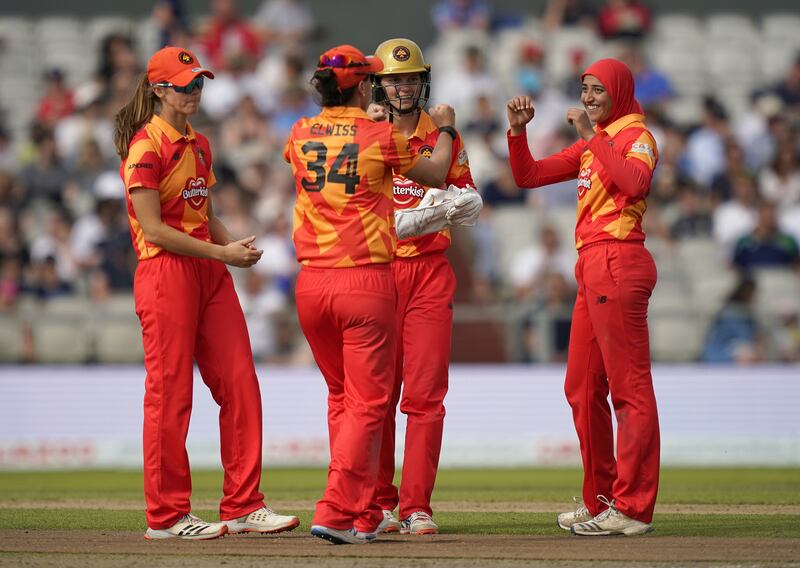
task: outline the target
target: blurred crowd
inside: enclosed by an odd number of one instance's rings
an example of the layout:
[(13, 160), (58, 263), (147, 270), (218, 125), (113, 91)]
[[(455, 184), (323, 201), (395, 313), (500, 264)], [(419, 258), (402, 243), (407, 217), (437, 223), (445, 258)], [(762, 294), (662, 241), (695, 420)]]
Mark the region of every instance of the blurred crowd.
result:
[[(580, 72), (597, 54), (573, 50), (569, 62), (575, 72), (557, 81), (547, 73), (548, 42), (533, 36), (517, 43), (502, 79), (481, 42), (461, 45), (455, 54), (441, 38), (465, 32), (490, 39), (535, 17), (543, 33), (569, 28), (600, 35), (607, 52), (624, 60), (634, 72), (638, 96), (659, 146), (660, 159), (648, 201), (645, 229), (649, 239), (669, 247), (687, 238), (715, 241), (724, 264), (742, 274), (710, 326), (700, 358), (710, 361), (800, 360), (800, 329), (796, 312), (783, 314), (782, 346), (777, 350), (763, 347), (764, 333), (749, 306), (754, 289), (753, 269), (782, 268), (800, 275), (800, 55), (790, 64), (781, 80), (752, 91), (747, 109), (726, 107), (726, 91), (707, 92), (699, 122), (679, 124), (668, 113), (675, 93), (668, 76), (649, 63), (646, 46), (654, 17), (646, 5), (636, 0), (550, 0), (542, 13), (519, 14), (495, 13), (489, 1), (443, 0), (432, 4), (431, 17), (438, 34), (436, 42), (424, 50), (433, 65), (431, 102), (453, 104), (485, 208), (478, 226), (455, 234), (451, 258), (460, 276), (458, 304), (522, 306), (511, 359), (565, 361), (570, 311), (576, 288), (572, 270), (575, 254), (568, 236), (575, 222), (562, 212), (574, 212), (574, 181), (536, 192), (517, 189), (506, 156), (504, 102), (514, 94), (531, 94), (537, 111), (528, 135), (533, 155), (542, 158), (572, 143), (576, 132), (563, 121), (567, 107), (579, 106)], [(214, 207), (234, 236), (257, 235), (265, 256), (252, 270), (232, 270), (249, 327), (254, 355), (261, 361), (308, 361), (308, 354), (295, 322), (292, 289), (298, 269), (290, 237), (294, 188), (290, 169), (282, 161), (282, 148), (292, 124), (300, 117), (318, 113), (308, 85), (315, 58), (308, 48), (323, 31), (309, 3), (302, 0), (267, 0), (253, 13), (241, 13), (234, 0), (210, 0), (208, 14), (188, 14), (181, 0), (156, 1), (150, 17), (159, 44), (189, 46), (217, 76), (204, 87), (201, 113), (192, 124), (210, 139), (218, 185), (213, 189)], [(130, 242), (124, 192), (112, 143), (113, 116), (128, 98), (143, 68), (137, 34), (113, 33), (103, 39), (94, 78), (77, 84), (60, 68), (43, 69), (34, 120), (25, 135), (15, 135), (0, 123), (0, 312), (13, 313), (22, 300), (45, 303), (57, 297), (80, 296), (98, 304), (116, 294), (130, 294), (136, 262)], [(499, 211), (511, 208), (522, 209), (543, 222), (513, 229), (533, 232), (521, 247), (504, 252)]]

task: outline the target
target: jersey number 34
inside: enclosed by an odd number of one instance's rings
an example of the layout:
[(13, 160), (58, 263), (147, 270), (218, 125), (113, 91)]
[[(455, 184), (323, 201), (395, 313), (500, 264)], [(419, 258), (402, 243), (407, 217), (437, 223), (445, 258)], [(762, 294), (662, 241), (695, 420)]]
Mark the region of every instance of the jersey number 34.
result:
[(359, 148), (359, 144), (351, 143), (345, 144), (333, 163), (330, 170), (326, 173), (327, 148), (325, 144), (320, 142), (308, 141), (302, 147), (303, 154), (315, 153), (315, 159), (307, 163), (307, 171), (314, 176), (314, 180), (303, 178), (301, 182), (304, 189), (309, 192), (319, 192), (325, 187), (326, 182), (344, 184), (346, 194), (354, 194), (357, 186), (360, 182), (360, 177), (357, 173)]

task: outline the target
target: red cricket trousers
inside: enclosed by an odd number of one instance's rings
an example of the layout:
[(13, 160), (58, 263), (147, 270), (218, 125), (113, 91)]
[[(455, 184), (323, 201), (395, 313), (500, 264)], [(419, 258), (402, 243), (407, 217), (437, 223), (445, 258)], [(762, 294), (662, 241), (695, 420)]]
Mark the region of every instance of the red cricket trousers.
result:
[(396, 288), (389, 264), (375, 264), (360, 267), (327, 269), (303, 267), (297, 280), (296, 297), (299, 322), (328, 386), (328, 422), (331, 459), (327, 485), (322, 498), (317, 504), (312, 524), (347, 531), (358, 523), (359, 530), (373, 531), (382, 519), (382, 514), (374, 499), (382, 430), (394, 381)]
[[(565, 392), (572, 409), (584, 467), (583, 499), (589, 511), (596, 516), (602, 509), (597, 495), (616, 500), (616, 507), (625, 515), (646, 523), (651, 522), (658, 489), (660, 454), (660, 441), (657, 410), (650, 369), (650, 355), (647, 319), (648, 302), (657, 279), (653, 258), (641, 242), (604, 241), (581, 247), (575, 271), (579, 289), (573, 313), (568, 356)], [(609, 391), (617, 422), (617, 443), (615, 460), (611, 413), (608, 402)]]
[[(444, 254), (431, 254), (406, 259), (398, 257), (392, 264), (398, 295), (396, 322), (398, 347), (395, 379), (390, 406), (384, 425), (381, 449), (381, 465), (376, 493), (376, 499), (381, 509), (392, 510), (399, 505), (399, 515), (402, 520), (418, 510), (432, 515), (430, 501), (438, 469), (445, 413), (444, 399), (448, 389), (448, 368), (450, 360), (452, 328), (452, 304), (456, 286), (455, 274)], [(396, 408), (399, 400), (401, 410), (407, 417), (402, 476), (399, 492), (393, 484), (395, 459)]]
[(142, 327), (146, 373), (143, 439), (144, 463), (144, 486), (148, 527), (155, 529), (169, 528), (190, 510), (191, 483), (189, 462), (185, 445), (192, 406), (193, 382), (193, 360), (197, 361), (202, 377), (220, 408), (221, 459), (224, 470), (223, 496), (220, 506), (220, 519), (227, 520), (245, 515), (263, 506), (263, 495), (259, 492), (262, 454), (262, 422), (260, 390), (253, 363), (245, 321), (227, 267), (221, 262), (172, 254), (165, 251), (153, 258), (139, 262), (135, 275), (134, 292), (136, 308)]

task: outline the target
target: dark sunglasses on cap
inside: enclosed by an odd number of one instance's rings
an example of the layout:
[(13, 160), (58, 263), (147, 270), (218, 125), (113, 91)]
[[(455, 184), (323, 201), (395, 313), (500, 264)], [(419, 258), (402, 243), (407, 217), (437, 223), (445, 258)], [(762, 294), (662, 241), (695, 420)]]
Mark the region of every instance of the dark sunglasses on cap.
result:
[(319, 63), (319, 67), (344, 68), (369, 66), (371, 63), (353, 61), (348, 55), (342, 54), (335, 54), (332, 56), (328, 56), (327, 54), (323, 54), (320, 58)]
[(172, 87), (176, 93), (188, 94), (193, 92), (195, 88), (202, 91), (204, 84), (204, 78), (201, 74), (200, 76), (196, 77), (189, 83), (185, 86), (177, 86), (173, 84), (166, 82), (161, 82), (152, 84), (152, 86), (167, 87)]

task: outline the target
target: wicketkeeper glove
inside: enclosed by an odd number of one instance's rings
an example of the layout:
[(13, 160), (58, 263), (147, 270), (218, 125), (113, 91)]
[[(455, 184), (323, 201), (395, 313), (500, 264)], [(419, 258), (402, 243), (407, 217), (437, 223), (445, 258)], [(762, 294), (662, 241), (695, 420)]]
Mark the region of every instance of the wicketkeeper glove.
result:
[(473, 226), (476, 222), (483, 205), (482, 199), (478, 192), (471, 188), (460, 188), (450, 185), (447, 191), (456, 190), (458, 194), (453, 201), (453, 204), (446, 214), (446, 219), (450, 225), (456, 225)]
[(396, 232), (399, 239), (404, 239), (440, 231), (448, 225), (446, 214), (453, 207), (455, 199), (458, 195), (458, 191), (449, 188), (446, 190), (431, 188), (426, 193), (419, 205), (415, 208), (394, 211)]

